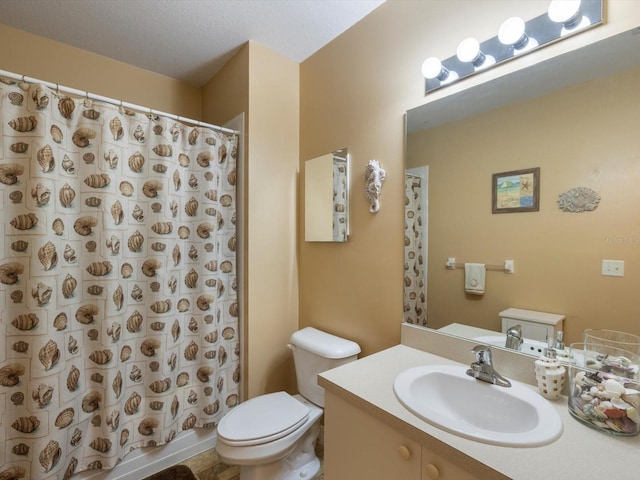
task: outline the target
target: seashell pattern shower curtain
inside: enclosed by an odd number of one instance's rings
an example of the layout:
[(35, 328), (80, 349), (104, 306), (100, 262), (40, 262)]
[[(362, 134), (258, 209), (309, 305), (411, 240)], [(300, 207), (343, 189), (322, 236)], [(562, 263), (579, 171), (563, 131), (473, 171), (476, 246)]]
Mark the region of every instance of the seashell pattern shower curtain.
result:
[(225, 412), (238, 402), (239, 358), (235, 215), (237, 136), (186, 126), (168, 118), (137, 113), (95, 100), (73, 99), (40, 85), (3, 81), (0, 85), (0, 337), (0, 478), (65, 479), (84, 469), (109, 469), (134, 448), (164, 444), (191, 427), (214, 427)]
[(404, 316), (404, 322), (427, 326), (426, 311), (425, 278), (425, 270), (423, 248), (423, 234), (421, 197), (422, 193), (421, 178), (408, 174), (405, 177), (405, 230), (404, 234), (405, 253), (404, 276), (404, 300), (403, 304)]

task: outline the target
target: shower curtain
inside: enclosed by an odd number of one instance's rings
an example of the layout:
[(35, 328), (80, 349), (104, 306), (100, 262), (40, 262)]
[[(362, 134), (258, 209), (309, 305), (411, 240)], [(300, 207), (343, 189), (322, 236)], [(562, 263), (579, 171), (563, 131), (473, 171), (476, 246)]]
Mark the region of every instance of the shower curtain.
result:
[(236, 268), (235, 201), (237, 137), (204, 128), (189, 127), (169, 118), (139, 113), (96, 100), (74, 99), (41, 85), (3, 80), (0, 86), (0, 313), (0, 479), (66, 479), (85, 469), (110, 469), (132, 449), (163, 444), (193, 427), (214, 427), (227, 410), (238, 403), (239, 367), (238, 315)]
[(404, 237), (405, 251), (404, 278), (404, 300), (403, 304), (404, 316), (404, 322), (427, 326), (426, 311), (425, 278), (425, 270), (423, 250), (423, 220), (421, 204), (421, 178), (410, 174), (405, 174), (405, 233)]

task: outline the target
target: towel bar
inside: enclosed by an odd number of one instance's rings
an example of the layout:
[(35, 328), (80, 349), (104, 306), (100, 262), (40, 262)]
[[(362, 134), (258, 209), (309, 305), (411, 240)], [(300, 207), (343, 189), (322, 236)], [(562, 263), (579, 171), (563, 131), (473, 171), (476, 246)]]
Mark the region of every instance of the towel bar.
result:
[[(503, 265), (490, 264), (486, 264), (485, 267), (487, 270), (502, 271), (509, 274), (513, 274), (515, 272), (514, 261), (512, 260), (505, 260)], [(452, 257), (449, 257), (446, 262), (446, 268), (452, 270), (459, 268), (464, 268), (465, 263), (456, 263), (456, 259)]]

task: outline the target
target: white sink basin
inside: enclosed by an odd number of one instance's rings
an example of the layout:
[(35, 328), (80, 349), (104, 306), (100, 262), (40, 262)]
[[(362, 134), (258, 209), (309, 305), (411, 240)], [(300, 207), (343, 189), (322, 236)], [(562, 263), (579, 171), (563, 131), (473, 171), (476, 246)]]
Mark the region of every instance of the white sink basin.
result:
[[(538, 357), (548, 345), (546, 342), (524, 338), (522, 344), (519, 349), (520, 352), (525, 353), (532, 354)], [(506, 341), (506, 334), (500, 335), (491, 335), (474, 337), (473, 340), (477, 342), (487, 344), (492, 346), (505, 347)]]
[(394, 392), (401, 404), (411, 412), (428, 423), (463, 437), (490, 444), (507, 446), (532, 447), (551, 443), (561, 435), (563, 428), (562, 420), (553, 406), (536, 391), (518, 382), (512, 381), (512, 387), (501, 387), (471, 377), (466, 374), (467, 366), (433, 365), (410, 368), (400, 373), (394, 383)]

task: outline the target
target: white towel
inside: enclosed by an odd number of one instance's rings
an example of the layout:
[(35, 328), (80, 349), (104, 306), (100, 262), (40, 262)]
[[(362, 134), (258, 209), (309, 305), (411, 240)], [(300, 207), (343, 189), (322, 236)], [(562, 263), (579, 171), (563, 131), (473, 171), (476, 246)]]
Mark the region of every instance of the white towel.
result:
[(485, 283), (486, 273), (485, 264), (473, 263), (465, 263), (465, 292), (470, 294), (479, 295), (483, 295), (485, 292)]

